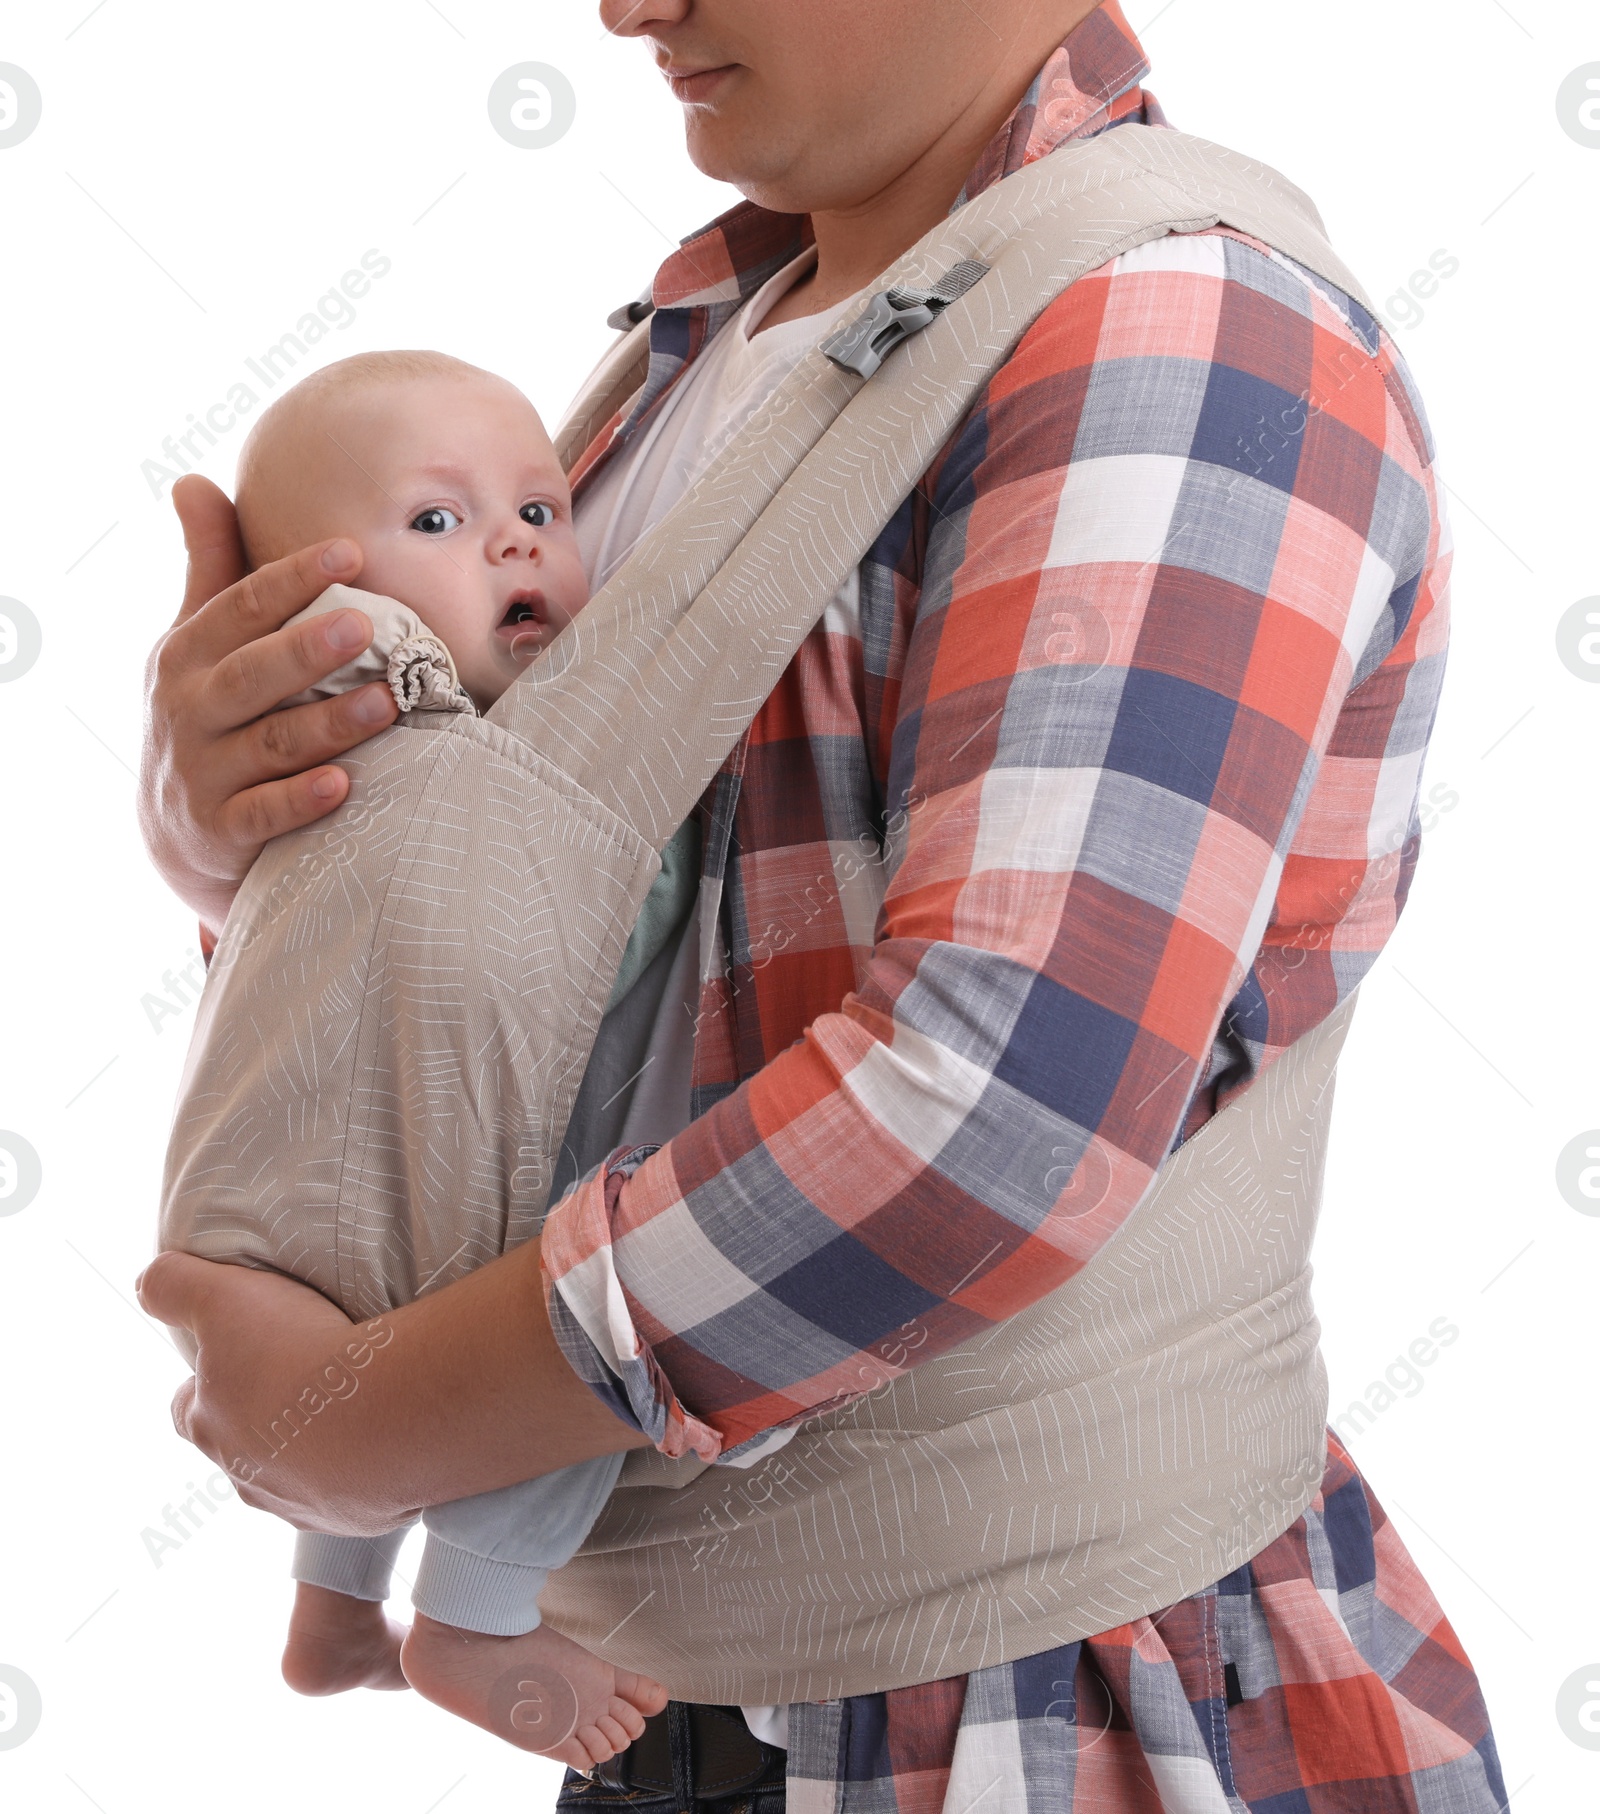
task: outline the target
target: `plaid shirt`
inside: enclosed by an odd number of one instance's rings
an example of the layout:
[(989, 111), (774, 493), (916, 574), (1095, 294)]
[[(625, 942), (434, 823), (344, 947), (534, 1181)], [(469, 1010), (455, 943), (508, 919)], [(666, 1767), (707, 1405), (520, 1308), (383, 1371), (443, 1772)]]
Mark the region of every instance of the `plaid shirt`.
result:
[[(1331, 1441), (1323, 1487), (1303, 1518), (1240, 1570), (1176, 1605), (1103, 1634), (969, 1675), (880, 1694), (791, 1707), (786, 1783), (788, 1814), (1225, 1814), (1500, 1814), (1508, 1807), (1497, 1749), (1477, 1681), (1452, 1629), (1375, 1498), (1336, 1439)], [(584, 1799), (569, 1795), (559, 1805), (581, 1809)]]
[[(719, 912), (696, 1038), (694, 1124), (660, 1151), (617, 1155), (554, 1208), (543, 1238), (553, 1321), (579, 1373), (669, 1452), (717, 1457), (861, 1392), (1033, 1302), (1089, 1260), (1143, 1193), (1165, 1156), (1354, 990), (1397, 922), (1419, 849), (1417, 790), (1445, 662), (1449, 553), (1423, 413), (1397, 351), (1362, 308), (1263, 246), (1222, 230), (1150, 244), (1077, 283), (1029, 332), (801, 650), (701, 807), (707, 895)], [(1499, 1814), (1506, 1794), (1482, 1693), (1459, 1641), (1347, 1453), (1332, 1435), (1322, 1490), (1305, 1515), (1235, 1575), (1149, 1618), (967, 1676), (790, 1709), (785, 1801), (793, 1814), (920, 1814), (987, 1807), (1029, 1814), (1330, 1814), (1346, 1809)], [(587, 470), (616, 455), (745, 298), (804, 245), (806, 224), (743, 206), (689, 242), (656, 279), (650, 381), (631, 418), (596, 441)], [(1068, 140), (1163, 116), (1140, 84), (1148, 65), (1113, 0), (1069, 36), (968, 179), (969, 196)], [(561, 1808), (609, 1805), (595, 1785), (570, 1776)]]
[[(1227, 229), (1157, 240), (1080, 279), (1026, 334), (800, 650), (702, 804), (705, 892), (717, 929), (695, 1040), (695, 1122), (663, 1148), (616, 1155), (554, 1206), (543, 1236), (551, 1315), (573, 1366), (668, 1454), (724, 1455), (845, 1401), (1016, 1314), (1087, 1264), (1143, 1196), (1169, 1152), (1355, 989), (1397, 923), (1418, 853), (1418, 785), (1445, 661), (1448, 547), (1423, 413), (1399, 354), (1366, 310), (1274, 251)], [(804, 246), (806, 222), (743, 205), (685, 244), (656, 278), (650, 375), (642, 400), (579, 463), (587, 478), (626, 447), (745, 299)], [(1071, 140), (1164, 116), (1139, 83), (1148, 65), (1113, 2), (1075, 29), (978, 164), (970, 194)]]

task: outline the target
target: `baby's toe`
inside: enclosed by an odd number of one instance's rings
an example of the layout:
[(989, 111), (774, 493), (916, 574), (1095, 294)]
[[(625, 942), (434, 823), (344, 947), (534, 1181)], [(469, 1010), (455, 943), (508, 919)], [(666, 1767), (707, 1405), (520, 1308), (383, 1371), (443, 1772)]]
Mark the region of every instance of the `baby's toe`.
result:
[(581, 1767), (587, 1769), (606, 1762), (625, 1746), (614, 1743), (602, 1730), (602, 1720), (578, 1728), (572, 1737), (587, 1755), (587, 1763)]
[(590, 1755), (586, 1748), (575, 1735), (544, 1754), (585, 1776), (593, 1769), (597, 1760)]
[(612, 1748), (609, 1754), (613, 1756), (629, 1747), (643, 1729), (641, 1720), (637, 1730), (631, 1730), (621, 1718), (609, 1714), (601, 1716), (596, 1724)]
[(646, 1718), (630, 1702), (614, 1696), (607, 1710), (608, 1719), (626, 1734), (626, 1742), (631, 1743), (643, 1734)]
[(617, 1695), (637, 1709), (646, 1718), (661, 1712), (666, 1707), (669, 1697), (664, 1686), (652, 1678), (618, 1670), (615, 1679)]

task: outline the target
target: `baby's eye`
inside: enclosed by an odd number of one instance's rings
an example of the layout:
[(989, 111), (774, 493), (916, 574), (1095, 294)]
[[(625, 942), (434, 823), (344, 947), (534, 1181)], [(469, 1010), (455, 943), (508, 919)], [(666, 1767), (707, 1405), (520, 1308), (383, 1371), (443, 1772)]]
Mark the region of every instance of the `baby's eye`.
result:
[(443, 507), (434, 507), (422, 513), (410, 523), (410, 527), (427, 535), (440, 535), (445, 534), (461, 526), (461, 519), (450, 509)]
[(555, 512), (551, 506), (542, 502), (530, 502), (522, 506), (519, 513), (522, 519), (532, 527), (548, 527), (555, 519)]

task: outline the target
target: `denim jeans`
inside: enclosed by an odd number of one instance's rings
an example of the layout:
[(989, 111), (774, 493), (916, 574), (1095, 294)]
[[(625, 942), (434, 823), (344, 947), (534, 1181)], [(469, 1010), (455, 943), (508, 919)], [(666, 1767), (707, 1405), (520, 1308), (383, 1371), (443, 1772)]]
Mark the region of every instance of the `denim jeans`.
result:
[(650, 1722), (647, 1737), (604, 1769), (632, 1787), (619, 1787), (570, 1772), (555, 1806), (572, 1814), (784, 1814), (786, 1752), (755, 1741), (737, 1708), (717, 1708), (671, 1702), (663, 1715)]

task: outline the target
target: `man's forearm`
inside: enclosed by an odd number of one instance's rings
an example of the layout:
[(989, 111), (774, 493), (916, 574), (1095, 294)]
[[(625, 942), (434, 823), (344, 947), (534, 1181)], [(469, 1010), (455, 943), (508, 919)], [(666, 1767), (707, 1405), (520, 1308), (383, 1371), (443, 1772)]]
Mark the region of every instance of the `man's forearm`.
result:
[(648, 1445), (646, 1438), (614, 1416), (576, 1376), (551, 1333), (542, 1287), (537, 1239), (468, 1277), (383, 1319), (394, 1333), (361, 1376), (361, 1387), (344, 1408), (351, 1415), (340, 1431), (341, 1464), (352, 1479), (370, 1482), (399, 1512), (489, 1491), (610, 1453)]
[(167, 1252), (139, 1280), (140, 1303), (176, 1331), (197, 1372), (174, 1398), (177, 1429), (235, 1477), (246, 1501), (306, 1529), (369, 1536), (391, 1529), (420, 1508), (494, 1489), (644, 1443), (646, 1439), (612, 1413), (574, 1373), (551, 1334), (541, 1280), (539, 1245), (536, 1241), (417, 1303), (356, 1326), (323, 1295), (283, 1275)]

